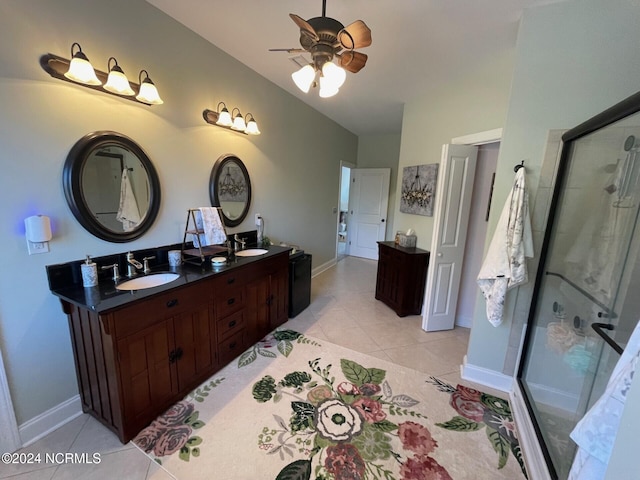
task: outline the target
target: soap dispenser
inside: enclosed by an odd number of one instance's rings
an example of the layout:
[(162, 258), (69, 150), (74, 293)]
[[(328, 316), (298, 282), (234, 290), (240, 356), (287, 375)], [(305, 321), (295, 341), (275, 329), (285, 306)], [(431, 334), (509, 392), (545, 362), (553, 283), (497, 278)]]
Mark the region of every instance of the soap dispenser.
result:
[(90, 256), (87, 254), (85, 263), (81, 265), (82, 279), (84, 287), (93, 287), (98, 285), (98, 279), (97, 268), (96, 263), (92, 261)]

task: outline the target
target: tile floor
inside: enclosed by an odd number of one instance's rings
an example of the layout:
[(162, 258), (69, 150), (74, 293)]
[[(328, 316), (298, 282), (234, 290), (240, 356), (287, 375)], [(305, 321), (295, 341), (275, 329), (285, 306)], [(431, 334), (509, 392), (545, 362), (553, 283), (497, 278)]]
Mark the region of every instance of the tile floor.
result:
[[(314, 278), (312, 282), (312, 301), (310, 307), (287, 323), (288, 327), (318, 338), (426, 373), (433, 374), (452, 384), (461, 383), (488, 391), (485, 387), (460, 380), (460, 366), (467, 349), (469, 330), (464, 328), (428, 333), (421, 330), (421, 316), (399, 317), (385, 305), (374, 298), (377, 262), (353, 257), (346, 257), (335, 266)], [(43, 459), (46, 453), (87, 453), (90, 459), (94, 453), (100, 453), (100, 463), (65, 464), (55, 465), (45, 463), (17, 466), (0, 464), (0, 477), (15, 480), (56, 480), (73, 479), (164, 480), (173, 478), (130, 444), (122, 445), (116, 436), (91, 417), (83, 414), (32, 445), (20, 451), (20, 453), (40, 453)], [(505, 397), (500, 391), (491, 393)]]

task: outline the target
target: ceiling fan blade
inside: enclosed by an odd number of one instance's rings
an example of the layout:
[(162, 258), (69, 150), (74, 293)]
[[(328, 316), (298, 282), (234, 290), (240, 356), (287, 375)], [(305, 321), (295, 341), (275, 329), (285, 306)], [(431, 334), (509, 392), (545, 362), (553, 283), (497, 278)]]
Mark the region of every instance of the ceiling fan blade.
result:
[(273, 48), (268, 51), (277, 52), (297, 53), (307, 53), (307, 51), (303, 49), (299, 48)]
[(368, 56), (359, 52), (351, 51), (347, 51), (339, 55), (340, 61), (340, 66), (346, 70), (350, 72), (355, 73), (359, 72), (366, 64)]
[(297, 15), (289, 13), (289, 17), (294, 21), (301, 31), (301, 34), (305, 35), (315, 41), (319, 41), (319, 36), (311, 25), (306, 21)]
[(341, 30), (338, 34), (338, 39), (345, 50), (353, 50), (369, 46), (372, 42), (371, 31), (367, 25), (361, 20), (357, 20)]

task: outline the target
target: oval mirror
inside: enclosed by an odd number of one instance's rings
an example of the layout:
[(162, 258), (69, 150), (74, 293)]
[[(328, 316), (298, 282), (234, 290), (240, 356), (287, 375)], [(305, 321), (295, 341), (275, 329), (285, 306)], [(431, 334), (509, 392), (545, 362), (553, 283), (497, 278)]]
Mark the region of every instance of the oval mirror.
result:
[(83, 227), (98, 238), (113, 242), (129, 242), (139, 237), (151, 227), (158, 213), (160, 202), (160, 188), (158, 176), (148, 156), (133, 140), (119, 133), (108, 131), (98, 131), (86, 135), (73, 146), (66, 159), (63, 172), (63, 186), (66, 199), (73, 214)]
[(231, 227), (239, 225), (245, 218), (248, 212), (251, 201), (251, 185), (248, 172), (244, 164), (239, 158), (232, 154), (227, 154), (220, 157), (216, 162), (211, 172), (209, 189), (211, 205), (217, 207), (221, 207), (223, 218), (225, 225)]

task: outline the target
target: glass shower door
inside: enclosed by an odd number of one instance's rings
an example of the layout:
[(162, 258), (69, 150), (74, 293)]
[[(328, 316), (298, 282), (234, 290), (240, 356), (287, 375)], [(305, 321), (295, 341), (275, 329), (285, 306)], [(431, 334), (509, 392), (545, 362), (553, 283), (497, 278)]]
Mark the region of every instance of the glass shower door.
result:
[[(574, 139), (566, 145), (561, 162), (542, 254), (518, 378), (551, 473), (557, 478), (566, 480), (577, 448), (569, 435), (577, 423), (603, 392), (619, 356), (612, 346), (626, 344), (640, 316), (640, 267), (637, 262), (640, 239), (637, 228), (640, 194), (640, 119), (632, 116)], [(612, 339), (608, 344), (604, 339), (605, 335)]]

